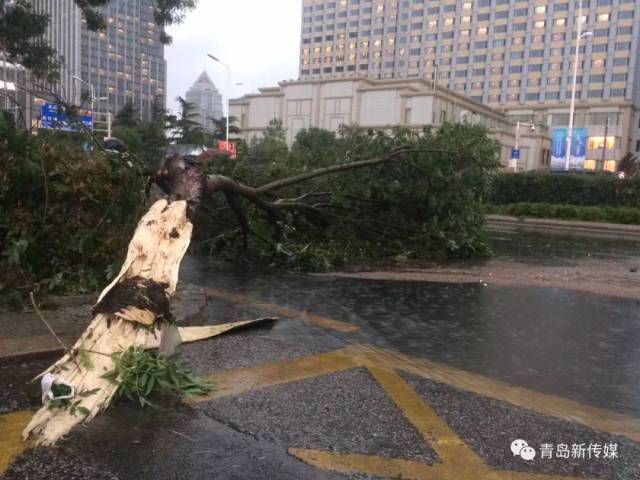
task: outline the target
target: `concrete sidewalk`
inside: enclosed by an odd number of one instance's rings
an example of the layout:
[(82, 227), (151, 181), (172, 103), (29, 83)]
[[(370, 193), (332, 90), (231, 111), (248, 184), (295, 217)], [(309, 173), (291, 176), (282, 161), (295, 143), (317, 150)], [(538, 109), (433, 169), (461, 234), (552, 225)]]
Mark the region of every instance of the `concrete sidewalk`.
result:
[[(57, 340), (53, 337), (34, 311), (7, 313), (0, 314), (0, 363), (27, 357), (39, 357), (62, 353), (63, 349)], [(91, 311), (92, 306), (91, 297), (86, 296), (83, 305), (76, 305), (82, 301), (68, 302), (72, 305), (53, 310), (49, 309), (42, 311), (43, 316), (63, 342), (68, 346), (72, 346), (93, 318)], [(180, 284), (177, 292), (171, 303), (171, 308), (177, 322), (182, 325), (196, 324), (204, 319), (207, 301), (204, 293), (204, 289), (190, 284)]]

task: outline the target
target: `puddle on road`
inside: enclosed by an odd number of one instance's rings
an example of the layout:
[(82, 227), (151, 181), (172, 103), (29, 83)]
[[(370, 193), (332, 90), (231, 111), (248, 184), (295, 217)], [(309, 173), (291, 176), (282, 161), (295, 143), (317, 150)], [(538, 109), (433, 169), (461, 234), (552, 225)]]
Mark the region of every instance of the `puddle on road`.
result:
[(521, 231), (516, 233), (509, 233), (489, 232), (489, 238), (491, 246), (497, 258), (517, 261), (521, 263), (544, 266), (576, 266), (580, 260), (596, 259), (603, 260), (615, 259), (619, 261), (631, 259), (640, 262), (640, 242), (634, 241), (597, 238), (585, 238), (567, 235), (534, 233)]

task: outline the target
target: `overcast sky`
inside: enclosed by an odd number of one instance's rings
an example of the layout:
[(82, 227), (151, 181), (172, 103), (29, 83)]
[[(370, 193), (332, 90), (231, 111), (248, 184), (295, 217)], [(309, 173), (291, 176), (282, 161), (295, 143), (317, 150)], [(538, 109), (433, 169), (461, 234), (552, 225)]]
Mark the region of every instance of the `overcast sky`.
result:
[(222, 67), (206, 57), (207, 53), (211, 53), (230, 66), (234, 84), (242, 82), (245, 86), (231, 86), (232, 98), (251, 92), (252, 88), (275, 86), (278, 81), (298, 78), (301, 11), (302, 0), (200, 0), (197, 9), (188, 13), (184, 23), (168, 31), (173, 37), (173, 45), (166, 48), (168, 75), (168, 88), (167, 103), (169, 108), (176, 109), (175, 96), (183, 96), (206, 66), (207, 71), (224, 96), (226, 111), (226, 99), (229, 92), (229, 84), (226, 72)]

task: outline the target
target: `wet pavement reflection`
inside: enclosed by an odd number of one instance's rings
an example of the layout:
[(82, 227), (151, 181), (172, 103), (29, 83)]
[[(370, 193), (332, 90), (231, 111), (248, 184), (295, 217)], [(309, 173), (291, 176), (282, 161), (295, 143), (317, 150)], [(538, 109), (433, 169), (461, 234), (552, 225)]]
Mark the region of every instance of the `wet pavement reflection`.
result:
[[(322, 277), (261, 271), (241, 271), (191, 256), (184, 261), (182, 280), (250, 296), (261, 302), (276, 304), (351, 323), (360, 327), (358, 334), (332, 332), (328, 334), (350, 342), (366, 342), (414, 356), (445, 363), (460, 369), (480, 374), (515, 385), (635, 416), (640, 416), (640, 301), (570, 291), (562, 289), (537, 287), (386, 281)], [(635, 255), (634, 245), (611, 242), (608, 252), (592, 247), (602, 254)], [(528, 254), (530, 261), (552, 261), (546, 254)], [(529, 238), (542, 243), (540, 252), (545, 252), (546, 238)], [(572, 261), (557, 251), (557, 261)], [(583, 251), (584, 245), (576, 245), (576, 252)], [(512, 255), (528, 256), (524, 252)]]

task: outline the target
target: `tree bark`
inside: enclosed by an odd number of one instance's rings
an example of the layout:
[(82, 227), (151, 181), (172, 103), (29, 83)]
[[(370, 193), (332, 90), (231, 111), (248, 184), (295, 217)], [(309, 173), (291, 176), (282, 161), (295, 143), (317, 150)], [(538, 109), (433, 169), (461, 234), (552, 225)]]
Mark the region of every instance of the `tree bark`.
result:
[[(71, 409), (49, 408), (46, 404), (37, 412), (23, 433), (23, 439), (33, 440), (35, 444), (51, 445), (81, 422), (87, 422), (108, 406), (117, 390), (117, 386), (101, 377), (113, 367), (111, 355), (133, 346), (143, 346), (152, 342), (152, 338), (159, 333), (149, 328), (140, 328), (153, 312), (132, 306), (110, 313), (98, 313), (72, 349), (46, 371), (54, 373), (75, 387), (76, 395), (72, 402), (79, 400), (72, 415)], [(174, 294), (177, 284), (180, 263), (190, 243), (193, 226), (187, 217), (187, 203), (183, 201), (169, 203), (164, 199), (154, 204), (140, 222), (129, 247), (126, 260), (118, 276), (101, 294), (99, 301), (103, 299), (119, 284), (127, 279), (136, 278), (147, 279), (164, 286), (164, 292), (168, 298)], [(83, 398), (82, 394), (99, 388), (96, 393)]]

